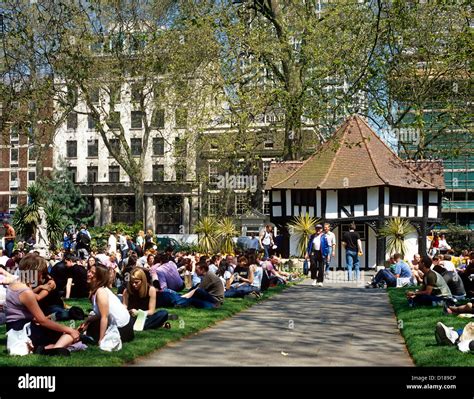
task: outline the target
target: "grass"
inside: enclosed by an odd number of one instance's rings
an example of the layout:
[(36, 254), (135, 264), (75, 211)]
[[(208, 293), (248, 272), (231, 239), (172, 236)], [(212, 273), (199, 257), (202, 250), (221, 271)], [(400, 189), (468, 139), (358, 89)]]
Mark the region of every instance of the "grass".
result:
[[(75, 352), (69, 357), (52, 357), (36, 355), (31, 355), (20, 357), (8, 356), (6, 350), (6, 344), (5, 325), (0, 326), (0, 366), (20, 367), (39, 366), (120, 366), (131, 362), (138, 357), (146, 355), (164, 346), (170, 342), (177, 341), (187, 336), (209, 327), (222, 320), (230, 317), (235, 314), (284, 290), (287, 286), (279, 286), (268, 289), (260, 300), (250, 299), (227, 298), (221, 308), (214, 310), (210, 310), (191, 308), (167, 309), (170, 313), (178, 315), (180, 319), (171, 321), (171, 330), (164, 329), (135, 332), (135, 338), (132, 342), (124, 344), (121, 351), (115, 352), (103, 352), (96, 346), (91, 346), (85, 351)], [(68, 304), (82, 307), (86, 312), (92, 308), (89, 300), (68, 300)], [(76, 327), (80, 324), (77, 320)]]
[(400, 330), (405, 340), (409, 352), (416, 366), (459, 367), (474, 366), (474, 355), (469, 353), (463, 353), (458, 350), (456, 346), (442, 346), (437, 344), (434, 333), (437, 322), (440, 321), (449, 327), (454, 327), (456, 330), (464, 327), (471, 319), (460, 318), (452, 315), (445, 315), (441, 307), (426, 307), (410, 308), (407, 302), (404, 289), (389, 288), (388, 293), (401, 329)]

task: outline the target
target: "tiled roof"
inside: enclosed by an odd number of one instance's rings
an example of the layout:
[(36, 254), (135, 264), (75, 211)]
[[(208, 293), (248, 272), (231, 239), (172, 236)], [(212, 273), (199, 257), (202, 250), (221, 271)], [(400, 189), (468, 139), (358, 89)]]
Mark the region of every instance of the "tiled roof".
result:
[(284, 179), (291, 174), (300, 167), (304, 163), (301, 161), (287, 161), (285, 162), (271, 162), (270, 168), (265, 187), (266, 190), (270, 190), (274, 184), (278, 183)]
[(444, 169), (442, 161), (432, 160), (418, 160), (416, 161), (405, 161), (406, 165), (425, 180), (433, 184), (437, 189), (445, 190)]
[(421, 189), (434, 189), (438, 187), (431, 182), (443, 178), (425, 180), (423, 176), (416, 173), (385, 144), (360, 116), (355, 115), (346, 120), (329, 140), (323, 144), (311, 157), (298, 166), (293, 162), (288, 164), (288, 169), (284, 176), (281, 164), (276, 169), (271, 165), (266, 189), (337, 189), (370, 187), (383, 185)]

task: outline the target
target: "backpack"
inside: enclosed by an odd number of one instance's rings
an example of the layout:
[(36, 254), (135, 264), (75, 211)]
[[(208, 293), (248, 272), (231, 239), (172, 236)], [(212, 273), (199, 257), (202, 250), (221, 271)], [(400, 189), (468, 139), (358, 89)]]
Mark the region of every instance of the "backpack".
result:
[(91, 241), (89, 236), (85, 233), (81, 231), (78, 234), (76, 241), (86, 246), (89, 246), (90, 242)]

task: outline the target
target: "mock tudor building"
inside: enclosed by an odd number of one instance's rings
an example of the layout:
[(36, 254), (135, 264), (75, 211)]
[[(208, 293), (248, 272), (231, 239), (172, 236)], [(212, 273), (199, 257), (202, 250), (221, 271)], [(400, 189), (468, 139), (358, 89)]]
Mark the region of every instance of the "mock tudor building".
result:
[[(332, 225), (338, 244), (341, 242), (343, 232), (348, 230), (349, 223), (354, 221), (363, 243), (364, 255), (361, 259), (361, 267), (372, 267), (382, 265), (387, 256), (385, 239), (376, 234), (388, 218), (400, 216), (407, 219), (417, 228), (418, 234), (409, 238), (416, 251), (426, 252), (426, 238), (428, 229), (440, 220), (442, 195), (444, 188), (444, 179), (442, 165), (436, 162), (404, 162), (384, 143), (362, 118), (356, 115), (349, 118), (336, 131), (332, 138), (321, 145), (317, 151), (304, 162), (271, 162), (266, 188), (270, 195), (270, 219), (286, 236), (290, 241), (290, 252), (296, 238), (289, 236), (287, 226), (295, 216), (308, 214)], [(343, 247), (337, 244), (336, 263), (341, 267), (344, 263), (345, 256)]]

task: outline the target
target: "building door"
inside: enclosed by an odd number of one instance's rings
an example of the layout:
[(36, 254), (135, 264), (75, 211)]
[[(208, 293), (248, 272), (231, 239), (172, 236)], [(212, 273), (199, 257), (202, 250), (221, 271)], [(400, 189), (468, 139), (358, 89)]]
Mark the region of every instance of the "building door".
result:
[(156, 232), (159, 234), (180, 234), (182, 231), (182, 205), (183, 201), (181, 196), (155, 196), (156, 222)]

